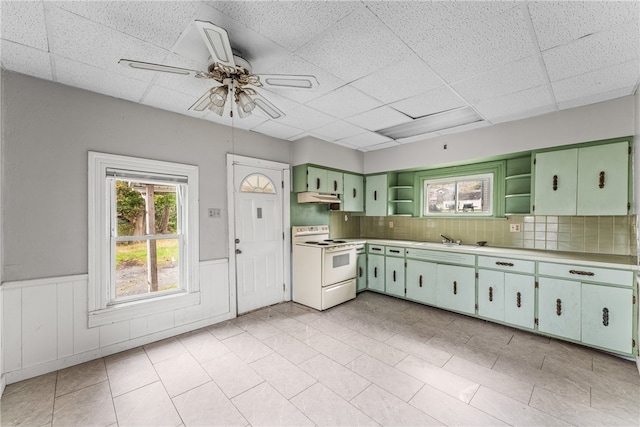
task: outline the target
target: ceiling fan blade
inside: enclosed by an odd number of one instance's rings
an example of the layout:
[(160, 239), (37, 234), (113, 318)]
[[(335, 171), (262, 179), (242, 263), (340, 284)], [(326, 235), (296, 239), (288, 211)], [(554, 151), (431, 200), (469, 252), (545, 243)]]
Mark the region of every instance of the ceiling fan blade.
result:
[(189, 110), (198, 111), (205, 111), (212, 103), (210, 99), (211, 91), (207, 91), (204, 95), (199, 98), (190, 108), (189, 106)]
[(174, 74), (195, 76), (199, 74), (204, 74), (204, 73), (194, 70), (164, 65), (131, 60), (125, 59), (121, 59), (117, 62), (124, 66), (136, 69), (165, 72)]
[(267, 74), (259, 74), (258, 76), (264, 88), (286, 88), (301, 89), (313, 91), (317, 90), (319, 84), (316, 78), (310, 75), (289, 75)]
[(226, 30), (206, 21), (195, 20), (195, 24), (200, 32), (211, 55), (214, 61), (228, 66), (235, 67), (235, 63), (233, 58), (233, 54), (228, 35)]
[(277, 119), (285, 116), (285, 113), (280, 110), (273, 104), (260, 95), (256, 94), (252, 96), (253, 100), (255, 103), (255, 105), (273, 119)]

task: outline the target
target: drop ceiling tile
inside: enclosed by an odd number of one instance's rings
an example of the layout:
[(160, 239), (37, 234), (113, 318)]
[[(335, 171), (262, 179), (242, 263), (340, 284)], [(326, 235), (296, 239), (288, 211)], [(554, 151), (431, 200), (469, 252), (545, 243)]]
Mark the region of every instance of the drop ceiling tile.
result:
[[(137, 102), (141, 99), (148, 87), (148, 83), (123, 76), (114, 74), (104, 70), (64, 58), (60, 57), (54, 57), (57, 81), (63, 84), (131, 101)], [(163, 108), (161, 105), (157, 108)]]
[(548, 87), (546, 86), (540, 86), (516, 93), (507, 95), (477, 104), (476, 108), (478, 112), (490, 121), (495, 123), (512, 119), (519, 118), (530, 117), (548, 112), (555, 111), (556, 107), (552, 96)]
[(50, 56), (47, 52), (37, 49), (15, 43), (5, 40), (0, 40), (0, 50), (2, 54), (0, 57), (0, 66), (4, 69), (39, 78), (48, 80), (52, 80), (52, 73)]
[(312, 130), (312, 134), (326, 141), (332, 142), (344, 138), (364, 133), (366, 129), (354, 125), (341, 120), (338, 120), (321, 127)]
[(136, 79), (149, 81), (153, 78), (155, 73), (131, 69), (118, 64), (118, 60), (122, 58), (137, 60), (154, 63), (162, 63), (167, 55), (167, 51), (135, 38), (95, 23), (66, 11), (51, 6), (49, 15), (50, 51), (56, 55), (120, 74)]
[(314, 129), (328, 124), (335, 121), (335, 118), (321, 112), (302, 105), (288, 111), (287, 111), (286, 116), (280, 119), (278, 122), (302, 129)]
[(425, 53), (418, 51), (418, 53), (432, 69), (448, 82), (452, 83), (488, 71), (501, 65), (507, 64), (532, 55), (536, 53), (537, 49), (533, 41), (528, 23), (528, 17), (524, 15), (522, 7), (515, 7), (488, 21), (482, 21), (473, 26), (461, 30), (459, 35), (453, 40), (452, 44), (445, 45), (435, 51)]
[(300, 56), (316, 65), (329, 71), (338, 77), (349, 82), (389, 65), (399, 62), (410, 54), (409, 48), (372, 13), (365, 8), (360, 8), (296, 51)]
[(560, 46), (543, 52), (543, 57), (551, 82), (593, 71), (640, 57), (640, 25), (636, 23), (631, 23), (610, 30), (604, 31), (587, 36), (566, 45)]
[(46, 29), (43, 2), (39, 1), (2, 1), (0, 7), (1, 11), (0, 28), (0, 37), (5, 40), (9, 40), (19, 44), (35, 48), (45, 52), (49, 50)]
[(371, 146), (387, 142), (392, 141), (392, 139), (374, 132), (366, 132), (361, 134), (339, 140), (341, 142), (349, 144), (356, 147), (362, 147)]
[(344, 86), (321, 97), (307, 103), (308, 106), (331, 115), (337, 118), (343, 119), (373, 109), (382, 105), (380, 102), (366, 95), (353, 87), (348, 86)]
[(574, 108), (606, 101), (622, 97), (627, 96), (633, 93), (633, 88), (624, 88), (606, 92), (600, 93), (593, 95), (577, 98), (573, 98), (567, 101), (562, 102), (558, 102), (558, 108), (561, 110), (572, 108)]
[(185, 28), (193, 21), (198, 4), (197, 2), (183, 1), (130, 1), (118, 2), (86, 1), (63, 1), (53, 3), (58, 7), (120, 32), (130, 35), (160, 47), (167, 49), (171, 48)]
[(426, 65), (424, 61), (412, 53), (408, 58), (399, 63), (385, 67), (367, 76), (352, 82), (351, 85), (385, 103), (389, 103), (412, 96), (418, 93), (424, 92), (442, 85), (442, 80)]
[(626, 90), (625, 96), (632, 94), (640, 76), (640, 60), (634, 60), (625, 63), (572, 77), (552, 83), (552, 88), (556, 99), (558, 103), (565, 103), (572, 100), (592, 97), (601, 94), (605, 94), (620, 90)]
[(590, 34), (614, 27), (624, 22), (639, 22), (640, 3), (636, 2), (612, 1), (573, 1), (569, 2), (563, 1), (561, 2), (532, 2), (528, 4), (531, 19), (538, 41), (541, 50), (545, 50), (568, 43)]
[(422, 117), (428, 115), (461, 107), (466, 105), (464, 101), (455, 93), (446, 86), (441, 87), (389, 105), (391, 107), (414, 118)]
[(249, 130), (269, 120), (266, 116), (257, 111), (253, 112), (249, 117), (240, 118), (236, 117), (231, 119), (228, 109), (226, 109), (223, 115), (219, 116), (212, 112), (208, 112), (202, 117), (206, 120), (229, 127), (233, 129)]
[(414, 119), (388, 106), (382, 106), (382, 107), (362, 113), (358, 115), (345, 119), (349, 122), (371, 131), (375, 131), (403, 123), (411, 122)]
[(503, 66), (459, 82), (452, 84), (453, 88), (467, 101), (473, 104), (479, 102), (511, 93), (519, 92), (526, 89), (547, 83), (547, 79), (546, 72), (542, 65), (538, 55), (534, 55)]
[(251, 131), (257, 132), (277, 138), (286, 140), (294, 137), (304, 132), (304, 130), (296, 128), (280, 123), (276, 120), (268, 120), (257, 126), (252, 128)]
[(210, 5), (256, 32), (270, 39), (289, 50), (293, 51), (308, 42), (314, 37), (320, 34), (360, 6), (357, 2), (320, 2), (310, 1), (306, 2), (286, 1), (243, 2), (233, 1), (210, 1)]

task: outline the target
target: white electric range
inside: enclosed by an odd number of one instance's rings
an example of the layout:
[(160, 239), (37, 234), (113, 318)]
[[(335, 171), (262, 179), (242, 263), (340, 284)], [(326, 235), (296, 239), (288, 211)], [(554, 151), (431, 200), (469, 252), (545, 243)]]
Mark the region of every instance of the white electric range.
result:
[(329, 227), (325, 225), (318, 226), (296, 226), (292, 227), (293, 273), (293, 301), (320, 310), (324, 310), (344, 302), (356, 298), (356, 243), (329, 238)]

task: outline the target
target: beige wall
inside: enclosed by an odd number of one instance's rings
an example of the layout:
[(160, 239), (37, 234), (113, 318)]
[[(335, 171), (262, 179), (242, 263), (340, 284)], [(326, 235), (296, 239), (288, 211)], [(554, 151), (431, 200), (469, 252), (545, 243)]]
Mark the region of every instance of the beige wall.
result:
[(364, 157), (364, 153), (320, 140), (312, 137), (306, 137), (293, 142), (292, 147), (292, 165), (311, 163), (343, 170), (351, 171), (357, 173), (363, 173)]

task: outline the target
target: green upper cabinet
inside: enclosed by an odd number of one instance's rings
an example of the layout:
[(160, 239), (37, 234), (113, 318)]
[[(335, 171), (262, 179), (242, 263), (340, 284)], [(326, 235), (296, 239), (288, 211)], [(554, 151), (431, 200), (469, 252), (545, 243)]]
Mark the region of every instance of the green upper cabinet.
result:
[(366, 216), (386, 216), (388, 212), (388, 179), (387, 174), (381, 174), (377, 175), (366, 176), (366, 193), (365, 200)]
[(576, 215), (577, 171), (578, 148), (559, 151), (538, 153), (535, 159), (535, 192), (534, 213), (538, 215)]
[(342, 194), (343, 188), (343, 173), (338, 171), (330, 170), (305, 164), (299, 165), (293, 167), (293, 191), (297, 193), (309, 191), (325, 193)]
[(343, 183), (344, 191), (342, 201), (342, 210), (350, 212), (360, 212), (364, 211), (364, 180), (363, 176), (354, 174), (344, 173)]
[(329, 170), (327, 172), (327, 176), (328, 192), (334, 194), (343, 194), (343, 173), (341, 172)]
[(535, 196), (533, 213), (539, 215), (627, 215), (629, 211), (629, 141), (622, 141), (602, 145), (586, 146), (563, 150), (537, 153), (535, 157)]
[(627, 141), (617, 143), (578, 149), (578, 182), (577, 215), (627, 215), (628, 211), (629, 146)]

